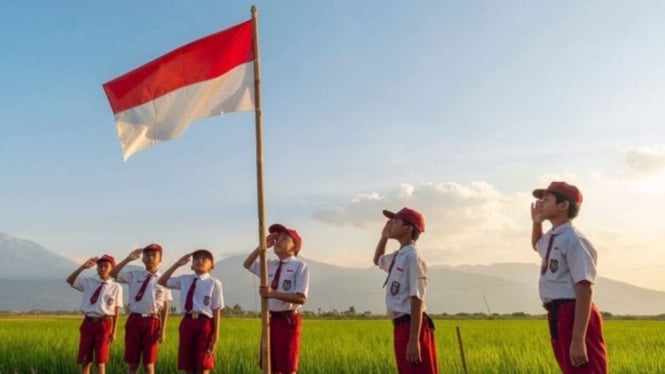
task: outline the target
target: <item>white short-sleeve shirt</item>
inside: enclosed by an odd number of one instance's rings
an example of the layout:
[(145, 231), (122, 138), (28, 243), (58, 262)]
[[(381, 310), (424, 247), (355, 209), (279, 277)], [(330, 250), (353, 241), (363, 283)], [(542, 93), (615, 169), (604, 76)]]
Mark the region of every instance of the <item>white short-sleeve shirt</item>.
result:
[(558, 299), (576, 299), (574, 285), (584, 280), (594, 284), (596, 273), (597, 252), (588, 240), (568, 222), (550, 230), (539, 239), (535, 246), (544, 263), (547, 253), (547, 249), (550, 238), (554, 234), (550, 255), (547, 261), (545, 273), (540, 275), (539, 286), (539, 291), (542, 302), (547, 302)]
[(379, 268), (387, 272), (394, 257), (395, 261), (393, 267), (388, 276), (386, 287), (386, 304), (388, 314), (393, 318), (406, 314), (411, 314), (411, 297), (414, 296), (422, 300), (423, 310), (426, 311), (425, 297), (427, 282), (427, 267), (420, 254), (414, 244), (410, 244), (390, 254), (380, 256), (378, 263)]
[[(171, 290), (158, 284), (157, 281), (161, 275), (160, 272), (151, 273), (146, 270), (133, 270), (119, 273), (116, 279), (117, 282), (127, 284), (129, 292), (128, 305), (132, 313), (147, 314), (155, 314), (160, 312), (164, 305), (164, 303), (172, 300)], [(142, 298), (138, 302), (134, 299), (141, 288), (145, 280), (150, 275), (151, 279), (147, 285)]]
[(192, 274), (188, 274), (170, 278), (167, 283), (168, 288), (180, 290), (180, 297), (183, 310), (185, 305), (188, 291), (195, 278), (198, 278), (195, 287), (193, 297), (193, 308), (191, 312), (200, 313), (212, 318), (214, 310), (224, 308), (222, 285), (222, 281), (212, 277), (208, 272), (202, 275)]
[[(111, 279), (105, 281), (97, 277), (77, 277), (71, 287), (83, 292), (81, 311), (88, 316), (98, 317), (115, 315), (116, 308), (123, 308), (123, 291), (121, 285)], [(89, 303), (91, 298), (99, 286), (103, 282), (107, 283), (101, 289), (97, 299), (94, 304)]]
[[(282, 260), (282, 267), (278, 285), (276, 291), (288, 293), (302, 294), (307, 298), (309, 286), (309, 269), (306, 263), (292, 256)], [(302, 304), (296, 304), (285, 302), (271, 297), (268, 301), (269, 310), (274, 311), (294, 311), (302, 308)], [(275, 277), (279, 266), (280, 260), (274, 259), (268, 261), (268, 284), (270, 285)], [(256, 261), (249, 266), (249, 271), (260, 277), (260, 261)]]

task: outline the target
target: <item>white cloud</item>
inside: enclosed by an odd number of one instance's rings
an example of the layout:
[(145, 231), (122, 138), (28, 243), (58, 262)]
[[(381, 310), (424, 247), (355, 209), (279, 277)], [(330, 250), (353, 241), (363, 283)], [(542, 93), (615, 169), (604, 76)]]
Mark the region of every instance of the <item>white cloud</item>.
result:
[(418, 244), (428, 253), (428, 260), (434, 263), (447, 262), (464, 263), (475, 262), (481, 259), (496, 261), (525, 261), (529, 259), (529, 213), (528, 209), (531, 197), (526, 193), (505, 194), (486, 182), (478, 181), (465, 185), (453, 182), (429, 183), (416, 186), (404, 183), (385, 195), (378, 193), (359, 195), (350, 201), (332, 209), (317, 212), (314, 217), (320, 221), (336, 227), (379, 228), (386, 220), (381, 213), (382, 209), (398, 210), (404, 206), (411, 207), (422, 212), (426, 220), (426, 229)]
[(658, 145), (654, 146), (640, 146), (626, 149), (622, 152), (631, 173), (638, 176), (651, 174), (661, 170), (665, 167), (665, 145)]

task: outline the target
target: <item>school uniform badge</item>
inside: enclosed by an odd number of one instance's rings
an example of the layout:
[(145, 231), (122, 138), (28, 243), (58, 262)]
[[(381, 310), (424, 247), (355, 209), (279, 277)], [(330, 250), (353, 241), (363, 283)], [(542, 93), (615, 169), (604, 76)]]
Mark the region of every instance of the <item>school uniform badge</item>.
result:
[(282, 286), (283, 290), (288, 291), (291, 289), (292, 285), (292, 281), (290, 280), (285, 280), (282, 282)]
[(392, 293), (390, 294), (394, 296), (398, 294), (400, 289), (400, 283), (397, 281), (393, 281), (391, 284), (390, 291)]
[(211, 301), (211, 297), (209, 296), (205, 296), (203, 300), (203, 302), (205, 306), (209, 306)]
[(556, 273), (557, 272), (559, 267), (559, 263), (557, 259), (551, 259), (549, 263), (549, 268), (552, 273)]
[(115, 299), (111, 297), (108, 297), (106, 301), (107, 305), (109, 306), (113, 306)]

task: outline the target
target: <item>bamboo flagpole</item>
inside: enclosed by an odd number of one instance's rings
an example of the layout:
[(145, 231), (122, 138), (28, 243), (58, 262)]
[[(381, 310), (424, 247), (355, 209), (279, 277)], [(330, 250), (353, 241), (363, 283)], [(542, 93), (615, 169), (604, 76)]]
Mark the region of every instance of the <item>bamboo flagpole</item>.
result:
[(466, 361), (465, 356), (460, 329), (459, 326), (456, 326), (457, 337), (458, 339), (458, 344), (460, 349), (461, 359), (463, 367), (464, 373), (468, 374), (468, 370)]
[[(268, 286), (268, 274), (266, 252), (267, 251), (264, 195), (263, 172), (263, 146), (262, 139), (263, 137), (260, 80), (260, 64), (259, 43), (258, 20), (258, 11), (257, 7), (253, 5), (251, 11), (253, 26), (254, 72), (255, 96), (255, 118), (257, 189), (258, 213), (259, 227), (258, 232), (259, 236), (260, 258), (260, 287), (264, 288)], [(265, 298), (261, 298), (261, 311), (262, 329), (260, 349), (261, 357), (261, 361), (263, 372), (267, 374), (271, 374), (270, 349), (270, 319), (268, 311), (268, 300)]]

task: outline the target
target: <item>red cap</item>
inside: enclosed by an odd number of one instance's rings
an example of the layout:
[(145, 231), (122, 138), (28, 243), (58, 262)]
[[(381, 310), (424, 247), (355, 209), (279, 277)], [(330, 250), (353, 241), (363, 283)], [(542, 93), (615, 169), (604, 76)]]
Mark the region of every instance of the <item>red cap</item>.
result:
[(280, 224), (273, 224), (268, 228), (269, 233), (285, 233), (289, 235), (293, 240), (296, 246), (295, 251), (296, 255), (300, 251), (302, 243), (302, 239), (296, 230), (287, 228)]
[(396, 213), (387, 210), (383, 210), (384, 216), (391, 219), (395, 218), (399, 218), (411, 224), (420, 232), (425, 232), (425, 220), (422, 214), (415, 210), (405, 207)]
[(156, 243), (153, 243), (143, 248), (143, 252), (150, 251), (159, 252), (160, 254), (163, 253), (163, 249), (162, 249), (161, 245), (160, 245)]
[(209, 258), (213, 264), (214, 266), (214, 259), (213, 254), (209, 251), (205, 249), (197, 249), (191, 253), (192, 257), (196, 257), (197, 255), (202, 254)]
[(562, 195), (579, 205), (583, 202), (583, 197), (579, 189), (575, 186), (562, 181), (562, 182), (553, 181), (546, 189), (535, 189), (533, 192), (533, 196), (539, 199), (543, 197), (545, 193), (557, 193)]
[(116, 265), (115, 258), (107, 254), (105, 254), (103, 255), (97, 259), (96, 263), (98, 264), (100, 262), (105, 261), (110, 263), (112, 267), (115, 267)]

